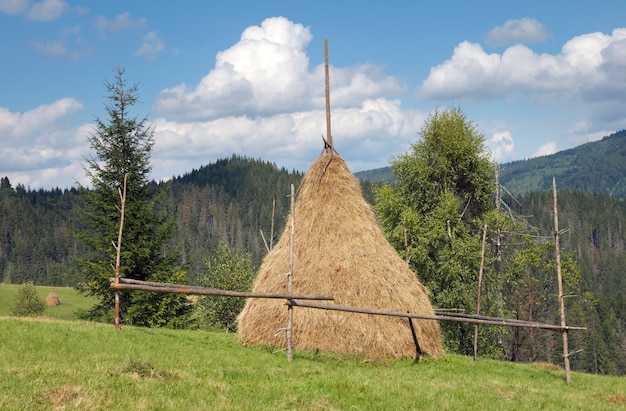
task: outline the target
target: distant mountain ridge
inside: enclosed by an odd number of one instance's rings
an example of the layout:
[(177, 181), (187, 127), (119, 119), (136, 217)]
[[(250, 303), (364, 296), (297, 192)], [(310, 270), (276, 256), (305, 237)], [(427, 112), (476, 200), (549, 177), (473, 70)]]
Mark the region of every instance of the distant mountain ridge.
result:
[(561, 151), (551, 155), (513, 162), (501, 165), (500, 180), (501, 185), (514, 194), (520, 194), (536, 190), (542, 191), (551, 189), (553, 176), (559, 189), (570, 191), (579, 191), (588, 194), (601, 194), (615, 197), (626, 198), (626, 130), (622, 130), (597, 141), (584, 144), (571, 149)]
[[(588, 194), (600, 194), (622, 198), (626, 198), (626, 129), (605, 137), (598, 141), (588, 143), (550, 155), (507, 163), (500, 164), (500, 184), (513, 194), (522, 194), (533, 191), (541, 191), (550, 190), (552, 186), (552, 177), (556, 179), (558, 189), (569, 191), (579, 191)], [(395, 181), (390, 166), (376, 169), (358, 172), (354, 175), (361, 180), (374, 183)]]

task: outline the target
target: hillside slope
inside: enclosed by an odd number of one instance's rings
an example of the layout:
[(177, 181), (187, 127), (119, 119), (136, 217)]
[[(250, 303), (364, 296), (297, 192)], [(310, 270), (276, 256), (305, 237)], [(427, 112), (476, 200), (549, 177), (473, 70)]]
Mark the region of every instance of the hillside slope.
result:
[(547, 156), (509, 163), (501, 165), (500, 183), (512, 193), (519, 194), (537, 190), (551, 190), (553, 176), (559, 189), (566, 191), (579, 191), (589, 194), (602, 194), (615, 197), (626, 198), (626, 129), (597, 141), (585, 144)]
[(287, 361), (283, 352), (274, 353), (267, 348), (247, 347), (237, 342), (233, 334), (183, 330), (137, 328), (128, 326), (119, 331), (106, 324), (0, 317), (3, 340), (0, 346), (0, 382), (0, 410), (263, 410), (290, 409), (321, 410), (404, 410), (417, 409), (440, 410), (581, 410), (608, 410), (625, 409), (624, 378), (573, 373), (571, 385), (566, 384), (563, 370), (548, 364), (518, 364), (481, 359), (475, 364), (470, 357), (447, 355), (438, 360), (425, 356), (419, 361), (342, 357), (336, 354), (296, 351), (293, 361)]

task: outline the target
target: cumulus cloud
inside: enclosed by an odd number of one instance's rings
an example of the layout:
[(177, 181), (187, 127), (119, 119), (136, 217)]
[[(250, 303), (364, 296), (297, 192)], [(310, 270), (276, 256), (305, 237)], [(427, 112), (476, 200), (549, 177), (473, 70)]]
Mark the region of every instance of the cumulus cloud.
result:
[(496, 132), (486, 141), (486, 144), (489, 148), (492, 154), (492, 159), (498, 162), (501, 162), (510, 158), (514, 151), (515, 146), (513, 137), (509, 131), (502, 131)]
[[(161, 118), (154, 122), (156, 132), (155, 159), (155, 173), (159, 179), (171, 177), (177, 166), (180, 173), (190, 170), (181, 166), (196, 158), (198, 164), (206, 163), (208, 159), (223, 158), (233, 154), (262, 153), (263, 160), (275, 162), (290, 169), (305, 170), (313, 159), (312, 155), (321, 152), (323, 145), (321, 136), (326, 134), (326, 121), (324, 109), (298, 112), (287, 112), (265, 117), (231, 116), (204, 121), (174, 121)], [(381, 158), (380, 152), (393, 152), (398, 154), (406, 150), (416, 137), (416, 132), (427, 114), (412, 110), (402, 110), (400, 102), (381, 99), (367, 100), (357, 107), (335, 109), (332, 113), (332, 133), (335, 138), (335, 147), (344, 158), (355, 160), (350, 165), (359, 169), (375, 168), (387, 165), (390, 158)]]
[(82, 109), (82, 103), (70, 98), (65, 98), (48, 105), (43, 105), (23, 113), (16, 113), (0, 107), (0, 144), (3, 148), (0, 152), (0, 163), (3, 169), (3, 173), (14, 174), (24, 170), (29, 170), (29, 174), (45, 168), (65, 167), (81, 158), (79, 152), (84, 149), (85, 135), (79, 136), (78, 132), (85, 132), (81, 129), (75, 130), (67, 130), (57, 124), (60, 119), (68, 116)]
[[(323, 145), (321, 136), (326, 134), (324, 65), (310, 67), (306, 49), (313, 37), (309, 29), (282, 17), (265, 19), (260, 26), (247, 27), (236, 44), (217, 54), (214, 66), (194, 88), (183, 84), (161, 91), (151, 111), (161, 116), (154, 122), (157, 141), (155, 148), (155, 174), (160, 178), (170, 177), (170, 172), (191, 159), (200, 164), (236, 153), (247, 155), (255, 153), (284, 167), (305, 170), (313, 159), (312, 153), (320, 153)], [(419, 110), (403, 110), (400, 100), (389, 98), (406, 91), (405, 85), (394, 77), (385, 74), (380, 66), (368, 63), (347, 67), (330, 67), (332, 122), (332, 132), (336, 149), (358, 169), (381, 167), (387, 165), (390, 158), (382, 158), (381, 152), (398, 154), (408, 149), (425, 117)]]
[(47, 105), (42, 105), (32, 110), (22, 113), (12, 113), (6, 108), (0, 107), (0, 132), (8, 134), (12, 136), (19, 137), (27, 136), (37, 130), (44, 129), (51, 126), (60, 118), (74, 113), (82, 109), (82, 103), (72, 98), (64, 98)]
[(538, 157), (550, 155), (556, 153), (558, 150), (556, 142), (550, 141), (551, 142), (547, 142), (539, 147), (532, 155), (532, 157)]
[(147, 18), (132, 18), (130, 13), (126, 12), (126, 13), (119, 14), (113, 19), (109, 19), (103, 16), (97, 16), (95, 23), (95, 28), (101, 31), (115, 32), (128, 29), (137, 28), (144, 28), (147, 24)]
[(510, 97), (521, 94), (538, 101), (556, 96), (574, 103), (584, 104), (591, 103), (588, 107), (597, 130), (611, 128), (611, 124), (623, 124), (626, 119), (624, 111), (614, 109), (626, 105), (626, 28), (618, 28), (607, 34), (597, 32), (577, 36), (566, 42), (557, 54), (538, 54), (525, 45), (517, 44), (506, 49), (501, 53), (486, 53), (479, 44), (464, 41), (456, 47), (450, 59), (432, 68), (428, 76), (416, 90), (417, 96), (424, 99), (458, 101), (464, 99), (484, 100)]
[[(246, 28), (237, 44), (217, 54), (214, 68), (193, 88), (183, 84), (164, 90), (159, 95), (153, 109), (156, 113), (180, 120), (208, 120), (219, 117), (232, 115), (239, 116), (274, 115), (279, 113), (324, 108), (324, 66), (310, 68), (306, 48), (313, 38), (309, 29), (300, 24), (296, 24), (282, 17), (265, 19), (261, 25)], [(366, 99), (403, 92), (405, 88), (396, 78), (384, 75), (380, 67), (373, 65), (360, 65), (346, 68), (331, 67), (332, 107), (341, 107), (359, 104)]]
[(165, 44), (163, 40), (159, 38), (156, 32), (151, 31), (147, 33), (144, 37), (141, 46), (134, 53), (135, 55), (140, 56), (148, 60), (156, 60), (158, 54), (165, 49)]
[(535, 19), (527, 18), (520, 19), (510, 19), (501, 26), (497, 26), (486, 34), (484, 40), (486, 44), (492, 47), (508, 46), (514, 44), (523, 44), (546, 41), (549, 37), (549, 33), (545, 26)]

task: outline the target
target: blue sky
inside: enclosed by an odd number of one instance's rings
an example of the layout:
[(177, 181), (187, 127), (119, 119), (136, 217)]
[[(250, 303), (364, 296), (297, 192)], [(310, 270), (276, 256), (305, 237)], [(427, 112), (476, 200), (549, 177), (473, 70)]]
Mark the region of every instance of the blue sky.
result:
[(168, 179), (234, 153), (273, 162), (288, 169), (306, 170), (322, 151), (321, 135), (326, 133), (323, 65), (325, 36), (329, 41), (332, 129), (335, 146), (353, 171), (383, 167), (419, 140), (418, 131), (433, 110), (459, 106), (485, 137), (485, 144), (496, 161), (505, 162), (553, 153), (598, 139), (626, 126), (626, 4), (621, 1), (480, 1), (396, 2), (330, 1), (299, 2), (287, 1), (222, 2), (21, 0), (0, 0), (0, 176), (8, 176), (14, 186), (20, 183), (32, 189), (75, 186), (76, 182), (88, 184), (82, 166), (92, 153), (87, 141), (96, 117), (106, 120), (104, 82), (113, 80), (115, 66), (124, 67), (127, 84), (138, 83), (140, 101), (132, 110), (154, 125), (156, 143), (152, 153), (153, 179)]

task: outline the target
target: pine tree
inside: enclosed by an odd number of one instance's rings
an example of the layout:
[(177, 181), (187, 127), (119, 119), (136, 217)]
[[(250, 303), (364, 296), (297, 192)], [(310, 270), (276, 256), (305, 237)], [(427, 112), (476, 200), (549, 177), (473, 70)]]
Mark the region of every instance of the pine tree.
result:
[[(130, 113), (131, 107), (138, 102), (137, 85), (127, 88), (123, 76), (124, 70), (117, 67), (114, 82), (105, 81), (109, 102), (106, 107), (107, 121), (97, 118), (95, 131), (87, 137), (94, 154), (87, 159), (85, 171), (91, 182), (92, 188), (79, 187), (85, 203), (82, 213), (82, 226), (78, 235), (90, 253), (79, 261), (85, 277), (79, 287), (89, 294), (98, 297), (100, 301), (87, 313), (90, 319), (109, 321), (113, 320), (114, 294), (109, 287), (109, 278), (114, 277), (115, 248), (120, 222), (120, 192), (123, 188), (124, 175), (127, 179), (120, 275), (127, 278), (168, 282), (182, 282), (185, 276), (175, 267), (176, 259), (173, 253), (165, 258), (163, 250), (172, 233), (172, 220), (156, 212), (161, 197), (154, 184), (150, 184), (149, 175), (151, 171), (150, 155), (154, 144), (154, 131), (145, 117), (140, 119)], [(178, 316), (186, 313), (188, 307), (184, 304), (169, 304), (163, 308), (162, 300), (171, 296), (138, 292), (122, 292), (120, 308), (122, 323), (146, 326), (167, 325)]]

